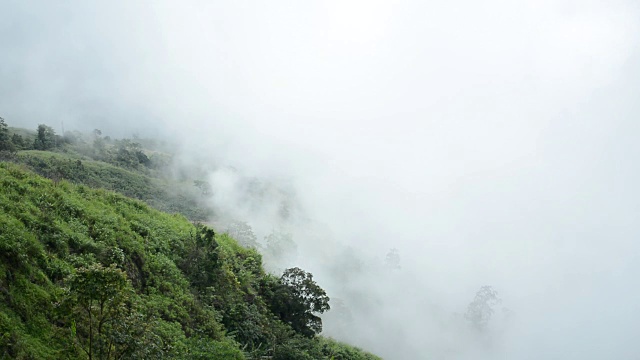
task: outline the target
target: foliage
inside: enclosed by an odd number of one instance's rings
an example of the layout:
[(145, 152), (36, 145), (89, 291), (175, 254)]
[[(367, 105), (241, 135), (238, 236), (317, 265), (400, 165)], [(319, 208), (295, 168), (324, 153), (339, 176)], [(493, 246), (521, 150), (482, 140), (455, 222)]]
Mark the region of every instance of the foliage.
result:
[(56, 181), (67, 180), (77, 184), (83, 184), (91, 187), (112, 190), (134, 198), (139, 199), (160, 210), (175, 213), (180, 213), (195, 221), (201, 221), (212, 215), (209, 211), (203, 208), (193, 197), (182, 195), (170, 189), (176, 188), (180, 189), (180, 184), (171, 183), (142, 174), (138, 172), (121, 168), (102, 162), (81, 159), (51, 152), (30, 150), (19, 152), (13, 161), (27, 166), (37, 173)]
[(78, 269), (68, 279), (69, 290), (64, 300), (67, 324), (71, 326), (72, 343), (80, 348), (89, 359), (118, 359), (135, 353), (143, 348), (147, 349), (146, 353), (154, 347), (150, 344), (138, 341), (145, 338), (143, 331), (145, 330), (141, 314), (136, 311), (134, 303), (134, 293), (125, 273), (113, 264), (105, 268), (100, 262)]
[[(314, 336), (322, 328), (316, 314), (329, 309), (328, 298), (309, 273), (293, 268), (280, 278), (264, 273), (262, 259), (257, 250), (244, 248), (226, 234), (219, 234), (205, 226), (191, 223), (181, 215), (161, 213), (143, 203), (109, 191), (92, 189), (63, 180), (51, 181), (26, 170), (23, 166), (0, 161), (0, 358), (23, 359), (114, 359), (236, 359), (268, 357), (286, 359), (375, 359), (355, 349)], [(84, 176), (78, 162), (53, 155), (69, 177)], [(88, 161), (80, 161), (83, 168), (89, 167)]]
[(227, 231), (229, 235), (236, 239), (244, 246), (258, 248), (257, 238), (252, 229), (250, 225), (245, 222), (239, 221), (233, 221), (228, 225), (228, 229)]
[(323, 339), (320, 340), (320, 347), (323, 357), (334, 360), (379, 360), (379, 358), (360, 349), (331, 339)]
[(329, 298), (326, 293), (313, 279), (313, 275), (299, 268), (295, 267), (286, 270), (277, 282), (272, 279), (266, 279), (265, 286), (269, 289), (266, 295), (271, 309), (282, 321), (290, 325), (292, 328), (303, 336), (312, 337), (322, 331), (322, 320), (315, 314), (320, 314), (330, 309), (329, 302)]
[(55, 181), (68, 180), (74, 183), (87, 185), (91, 187), (113, 190), (134, 198), (139, 199), (160, 210), (175, 213), (180, 213), (195, 221), (203, 221), (212, 217), (212, 212), (201, 201), (202, 191), (197, 191), (189, 181), (180, 181), (164, 176), (162, 170), (171, 163), (171, 155), (144, 148), (142, 143), (157, 149), (167, 147), (157, 142), (138, 138), (114, 140), (107, 136), (102, 138), (102, 132), (97, 129), (88, 137), (77, 131), (66, 131), (63, 136), (56, 135), (52, 128), (43, 124), (39, 125), (36, 131), (8, 127), (0, 117), (0, 160), (7, 160), (26, 165), (39, 174)]
[(50, 127), (44, 124), (40, 124), (37, 129), (37, 133), (36, 137), (34, 141), (33, 148), (37, 150), (49, 150), (53, 148), (58, 146), (59, 141), (60, 137), (56, 135), (54, 130)]
[(498, 293), (490, 286), (482, 286), (476, 294), (474, 299), (468, 306), (467, 311), (464, 316), (476, 330), (485, 330), (494, 312), (493, 307), (501, 303), (501, 299), (498, 297)]
[(15, 146), (11, 140), (10, 136), (9, 135), (9, 131), (8, 126), (3, 118), (0, 117), (0, 151), (6, 151), (10, 152), (15, 150)]
[(311, 339), (299, 336), (295, 336), (287, 339), (274, 353), (273, 360), (300, 360), (304, 359), (313, 360), (319, 359), (336, 360), (380, 360), (380, 358), (355, 347), (327, 338)]

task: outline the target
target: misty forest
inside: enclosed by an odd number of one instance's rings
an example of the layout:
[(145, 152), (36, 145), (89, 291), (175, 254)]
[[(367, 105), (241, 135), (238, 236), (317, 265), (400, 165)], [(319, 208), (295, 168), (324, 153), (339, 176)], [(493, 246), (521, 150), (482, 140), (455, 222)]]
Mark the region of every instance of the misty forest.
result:
[(381, 1), (377, 0), (273, 1), (82, 1), (0, 0), (0, 359), (210, 359), (339, 360), (640, 359), (640, 294), (634, 285), (640, 275), (638, 160), (640, 143), (640, 4), (636, 1)]

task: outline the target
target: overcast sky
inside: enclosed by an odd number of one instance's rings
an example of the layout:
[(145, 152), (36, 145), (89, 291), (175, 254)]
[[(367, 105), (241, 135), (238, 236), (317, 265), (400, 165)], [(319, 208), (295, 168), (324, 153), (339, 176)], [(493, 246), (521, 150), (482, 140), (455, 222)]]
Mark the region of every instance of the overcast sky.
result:
[[(39, 123), (79, 130), (102, 129), (104, 133), (125, 137), (136, 133), (180, 137), (188, 149), (201, 151), (250, 175), (292, 183), (306, 212), (315, 220), (328, 225), (338, 241), (370, 256), (383, 256), (389, 248), (399, 248), (405, 272), (419, 290), (417, 297), (430, 297), (445, 308), (463, 308), (481, 285), (493, 285), (520, 319), (493, 358), (623, 359), (638, 357), (640, 346), (635, 338), (640, 331), (640, 294), (636, 285), (640, 276), (640, 170), (640, 2), (630, 0), (428, 1), (329, 0), (321, 1), (50, 1), (1, 0), (0, 11), (0, 114), (10, 124), (35, 128)], [(402, 320), (414, 343), (420, 341), (423, 319), (387, 307), (379, 310), (380, 319), (392, 313)], [(361, 342), (393, 360), (395, 352), (374, 333)], [(427, 358), (429, 350), (424, 348), (404, 357)]]

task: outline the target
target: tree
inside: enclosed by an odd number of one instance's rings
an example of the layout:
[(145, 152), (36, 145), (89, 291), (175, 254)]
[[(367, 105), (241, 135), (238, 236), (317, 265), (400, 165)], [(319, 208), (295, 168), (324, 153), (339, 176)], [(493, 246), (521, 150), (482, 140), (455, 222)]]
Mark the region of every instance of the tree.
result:
[[(141, 164), (146, 167), (151, 167), (151, 161), (142, 149), (141, 145), (128, 139), (117, 140), (115, 144), (116, 147), (114, 155), (116, 164), (123, 167), (135, 169), (139, 169), (139, 165)], [(105, 140), (96, 135), (94, 142), (94, 147), (98, 153), (98, 156), (104, 157), (107, 152)]]
[(15, 148), (9, 136), (9, 133), (8, 126), (3, 118), (0, 117), (0, 151), (7, 151), (11, 152), (15, 150)]
[(216, 270), (219, 266), (219, 245), (215, 239), (215, 234), (213, 230), (201, 224), (196, 224), (196, 231), (192, 235), (187, 247), (185, 255), (181, 264), (182, 269), (190, 280), (193, 286), (201, 290), (213, 285), (216, 274)]
[(5, 118), (0, 117), (0, 143), (6, 141), (8, 141), (9, 137), (8, 125), (6, 123), (4, 119)]
[(498, 293), (490, 286), (482, 286), (476, 294), (474, 299), (468, 306), (467, 311), (464, 316), (466, 320), (468, 320), (473, 327), (481, 331), (486, 328), (494, 312), (493, 307), (501, 303), (501, 299), (498, 297)]
[[(68, 279), (69, 291), (66, 304), (74, 344), (81, 349), (88, 359), (115, 359), (143, 350), (145, 342), (152, 342), (141, 314), (136, 310), (133, 302), (135, 294), (125, 273), (113, 264), (107, 268), (99, 264), (94, 264), (86, 267), (81, 267)], [(155, 346), (145, 346), (150, 349)]]
[(257, 238), (252, 229), (250, 225), (245, 222), (239, 221), (234, 221), (229, 224), (227, 233), (236, 240), (242, 245), (246, 247), (258, 248)]
[(313, 279), (313, 275), (299, 268), (295, 267), (286, 270), (277, 282), (272, 284), (272, 291), (268, 296), (271, 310), (275, 314), (284, 322), (288, 324), (297, 332), (306, 337), (312, 337), (322, 331), (322, 319), (315, 314), (321, 314), (330, 309), (329, 302), (329, 298), (326, 293)]
[(39, 150), (48, 150), (54, 148), (56, 145), (56, 135), (54, 130), (50, 127), (43, 124), (40, 124), (37, 129), (37, 133), (36, 138), (33, 145), (34, 149)]
[(16, 148), (20, 149), (24, 149), (27, 145), (25, 142), (25, 141), (21, 135), (14, 133), (12, 136), (11, 141)]

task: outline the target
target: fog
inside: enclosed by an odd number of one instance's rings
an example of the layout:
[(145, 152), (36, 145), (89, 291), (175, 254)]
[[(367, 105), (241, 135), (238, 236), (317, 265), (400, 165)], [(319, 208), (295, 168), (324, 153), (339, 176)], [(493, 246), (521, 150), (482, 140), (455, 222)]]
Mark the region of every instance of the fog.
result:
[[(362, 1), (102, 1), (1, 1), (0, 13), (0, 114), (9, 124), (35, 128), (39, 123), (86, 131), (98, 128), (114, 136), (146, 135), (168, 138), (180, 143), (182, 167), (211, 164), (208, 178), (215, 190), (210, 204), (222, 216), (241, 219), (251, 225), (260, 241), (276, 228), (291, 233), (298, 250), (273, 268), (298, 265), (311, 271), (332, 299), (333, 310), (325, 318), (325, 334), (361, 346), (388, 359), (628, 359), (640, 356), (640, 291), (636, 285), (640, 274), (640, 190), (640, 142), (640, 3), (633, 1)], [(462, 315), (480, 287), (490, 284), (503, 301), (482, 333), (470, 328)], [(246, 196), (241, 181), (258, 178), (267, 191), (258, 197)], [(400, 269), (384, 266), (389, 249), (398, 249)], [(290, 203), (291, 215), (284, 220), (277, 213), (283, 198)]]

